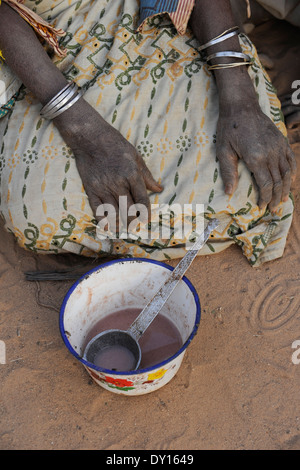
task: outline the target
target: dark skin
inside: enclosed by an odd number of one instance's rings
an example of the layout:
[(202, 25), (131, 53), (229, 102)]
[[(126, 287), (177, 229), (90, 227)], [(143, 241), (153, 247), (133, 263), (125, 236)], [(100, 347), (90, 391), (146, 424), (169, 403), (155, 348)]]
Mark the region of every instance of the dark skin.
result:
[[(287, 142), (271, 121), (260, 110), (252, 84), (245, 67), (214, 71), (220, 99), (220, 115), (218, 125), (217, 153), (219, 160), (226, 193), (232, 195), (238, 184), (237, 164), (239, 158), (243, 159), (254, 176), (259, 188), (261, 208), (268, 205), (271, 211), (275, 210), (279, 203), (287, 199), (296, 168), (294, 156)], [(100, 204), (111, 203), (118, 209), (118, 196), (127, 196), (129, 206), (134, 203), (144, 204), (149, 208), (149, 197), (147, 191), (158, 192), (162, 191), (162, 186), (156, 182), (137, 151), (118, 131), (108, 124), (95, 109), (82, 98), (75, 105), (53, 120), (55, 125), (75, 155), (77, 167), (94, 214)], [(47, 55), (30, 26), (13, 10), (2, 1), (0, 8), (0, 48), (10, 67), (40, 102), (44, 105), (67, 84), (66, 80)], [(194, 33), (202, 44), (234, 25), (229, 0), (196, 0), (190, 23)], [(221, 50), (241, 50), (236, 37), (209, 49), (209, 54)], [(14, 35), (9, 34), (14, 29)]]
[[(149, 197), (147, 191), (161, 192), (163, 188), (154, 179), (137, 150), (115, 129), (106, 122), (96, 110), (81, 97), (76, 104), (53, 121), (65, 141), (72, 150), (75, 156), (77, 167), (94, 214), (95, 215), (100, 204), (112, 204), (115, 208), (118, 215), (118, 196), (127, 196), (128, 206), (135, 204), (142, 204), (150, 208)], [(67, 84), (65, 77), (53, 63), (41, 45), (32, 28), (12, 9), (2, 1), (0, 8), (0, 47), (8, 65), (39, 100), (44, 105)], [(14, 35), (10, 35), (10, 30), (14, 30)]]
[[(247, 18), (247, 5), (245, 1), (237, 0), (231, 0), (233, 11), (242, 30), (244, 29), (243, 24), (249, 22), (254, 25), (261, 25), (268, 22), (270, 26), (268, 31), (273, 35), (273, 47), (280, 56), (279, 47), (295, 49), (299, 45), (300, 30), (294, 26), (283, 20), (274, 22), (274, 16), (254, 0), (250, 0), (251, 12), (251, 19)], [(293, 103), (292, 97), (295, 87), (291, 86), (293, 82), (298, 80), (299, 76), (299, 63), (291, 63), (287, 70), (282, 68), (279, 77), (283, 74), (285, 75), (285, 81), (281, 80), (274, 83), (278, 91), (278, 96), (281, 102), (281, 108), (284, 116), (289, 138), (290, 144), (300, 142), (300, 111), (299, 104)], [(273, 60), (269, 56), (264, 54), (265, 45), (262, 36), (256, 34), (254, 29), (254, 41), (257, 48), (260, 60), (266, 68), (272, 70), (274, 66)], [(277, 36), (277, 41), (274, 41), (275, 36)], [(270, 74), (272, 78), (272, 72)]]
[[(238, 160), (243, 159), (249, 169), (253, 174), (259, 189), (260, 198), (259, 203), (261, 208), (268, 206), (271, 211), (275, 211), (280, 202), (288, 199), (291, 183), (296, 173), (296, 165), (294, 155), (287, 141), (273, 123), (260, 109), (255, 91), (248, 73), (246, 66), (214, 71), (219, 93), (219, 113), (217, 147), (217, 153), (226, 193), (231, 195), (238, 185)], [(196, 0), (195, 6), (191, 19), (191, 26), (201, 45), (231, 27), (235, 25), (229, 0)], [(235, 36), (208, 49), (208, 54), (226, 50), (241, 52), (241, 50), (237, 36)], [(219, 63), (233, 62), (234, 59), (218, 58)], [(205, 10), (207, 17), (203, 14)]]

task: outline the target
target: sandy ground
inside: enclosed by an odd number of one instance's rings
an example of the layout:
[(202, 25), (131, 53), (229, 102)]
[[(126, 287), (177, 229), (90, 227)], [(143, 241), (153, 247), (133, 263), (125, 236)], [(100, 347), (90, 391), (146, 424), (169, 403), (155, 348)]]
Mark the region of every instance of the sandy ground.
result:
[[(232, 247), (218, 255), (198, 258), (191, 267), (188, 276), (198, 291), (202, 305), (202, 318), (198, 334), (188, 349), (180, 370), (170, 383), (156, 392), (139, 397), (124, 397), (106, 391), (92, 382), (82, 366), (74, 360), (62, 342), (58, 326), (58, 313), (61, 302), (72, 282), (27, 282), (23, 273), (29, 270), (71, 267), (87, 271), (91, 266), (90, 261), (71, 257), (38, 257), (22, 250), (15, 243), (13, 237), (0, 226), (0, 340), (6, 343), (6, 364), (0, 364), (0, 449), (194, 450), (203, 449), (300, 449), (300, 408), (299, 404), (300, 366), (292, 363), (292, 343), (300, 338), (299, 292), (300, 234), (300, 172), (295, 185), (296, 212), (284, 257), (256, 269), (252, 269), (237, 247)], [(294, 148), (300, 160), (300, 146)]]

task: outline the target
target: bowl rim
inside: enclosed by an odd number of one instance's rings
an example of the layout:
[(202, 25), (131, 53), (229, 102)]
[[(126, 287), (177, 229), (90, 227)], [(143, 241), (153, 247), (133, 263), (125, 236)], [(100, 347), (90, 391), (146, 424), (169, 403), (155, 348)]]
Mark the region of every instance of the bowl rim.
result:
[(149, 367), (132, 371), (115, 371), (97, 366), (83, 359), (75, 350), (71, 345), (66, 334), (64, 327), (64, 315), (67, 303), (70, 297), (79, 284), (94, 273), (114, 264), (128, 262), (143, 262), (155, 264), (163, 267), (173, 272), (175, 268), (160, 261), (144, 258), (126, 258), (124, 259), (112, 260), (97, 266), (80, 277), (70, 288), (65, 296), (60, 309), (59, 320), (59, 325), (60, 333), (65, 344), (71, 354), (85, 366), (88, 368), (107, 375), (118, 376), (130, 376), (144, 374), (163, 367), (163, 366), (172, 361), (182, 354), (186, 349), (196, 334), (198, 329), (201, 317), (201, 307), (199, 297), (195, 288), (186, 276), (183, 276), (182, 281), (185, 282), (193, 295), (196, 306), (196, 315), (193, 329), (186, 341), (176, 353), (165, 360), (159, 363)]

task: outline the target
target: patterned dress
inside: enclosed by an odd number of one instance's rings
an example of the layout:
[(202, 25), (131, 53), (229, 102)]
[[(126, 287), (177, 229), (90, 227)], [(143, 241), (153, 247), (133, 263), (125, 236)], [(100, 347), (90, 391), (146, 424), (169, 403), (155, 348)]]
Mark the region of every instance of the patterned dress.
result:
[[(78, 173), (74, 156), (63, 140), (52, 122), (41, 118), (40, 113), (41, 105), (3, 62), (0, 72), (0, 100), (2, 117), (0, 123), (0, 211), (5, 220), (7, 229), (14, 233), (21, 247), (40, 253), (59, 253), (70, 252), (87, 256), (103, 256), (142, 257), (164, 260), (183, 256), (186, 251), (186, 238), (177, 237), (176, 229), (178, 220), (193, 228), (197, 221), (197, 206), (201, 205), (204, 218), (217, 217), (222, 222), (200, 254), (204, 255), (220, 252), (234, 243), (240, 246), (251, 265), (258, 266), (262, 263), (282, 256), (293, 213), (292, 197), (280, 207), (275, 215), (261, 211), (257, 205), (258, 191), (252, 176), (242, 161), (239, 162), (239, 186), (232, 197), (225, 195), (216, 154), (216, 133), (218, 118), (218, 95), (214, 79), (198, 49), (199, 43), (186, 26), (195, 1), (109, 0), (16, 0), (8, 2), (29, 22), (33, 11), (33, 26), (52, 47), (51, 58), (68, 80), (74, 80), (84, 91), (84, 98), (113, 126), (138, 149), (155, 178), (163, 184), (164, 192), (149, 195), (154, 209), (153, 225), (158, 229), (155, 237), (106, 239), (98, 233), (91, 209)], [(286, 135), (280, 105), (268, 76), (260, 64), (255, 48), (246, 35), (240, 34), (240, 43), (243, 51), (251, 56), (253, 61), (248, 70), (263, 110)], [(189, 210), (179, 215), (174, 208), (188, 206)], [(165, 225), (173, 229), (166, 235), (161, 229)]]

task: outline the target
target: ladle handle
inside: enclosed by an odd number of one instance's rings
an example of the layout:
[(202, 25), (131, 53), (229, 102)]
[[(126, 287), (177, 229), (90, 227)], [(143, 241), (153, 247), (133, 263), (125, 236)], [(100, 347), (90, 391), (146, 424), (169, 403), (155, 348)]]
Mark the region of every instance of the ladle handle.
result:
[(206, 228), (191, 248), (181, 260), (172, 272), (169, 278), (158, 291), (127, 330), (134, 338), (138, 341), (157, 315), (181, 279), (184, 275), (201, 248), (202, 248), (208, 239), (211, 233), (219, 224), (218, 219), (211, 219)]

